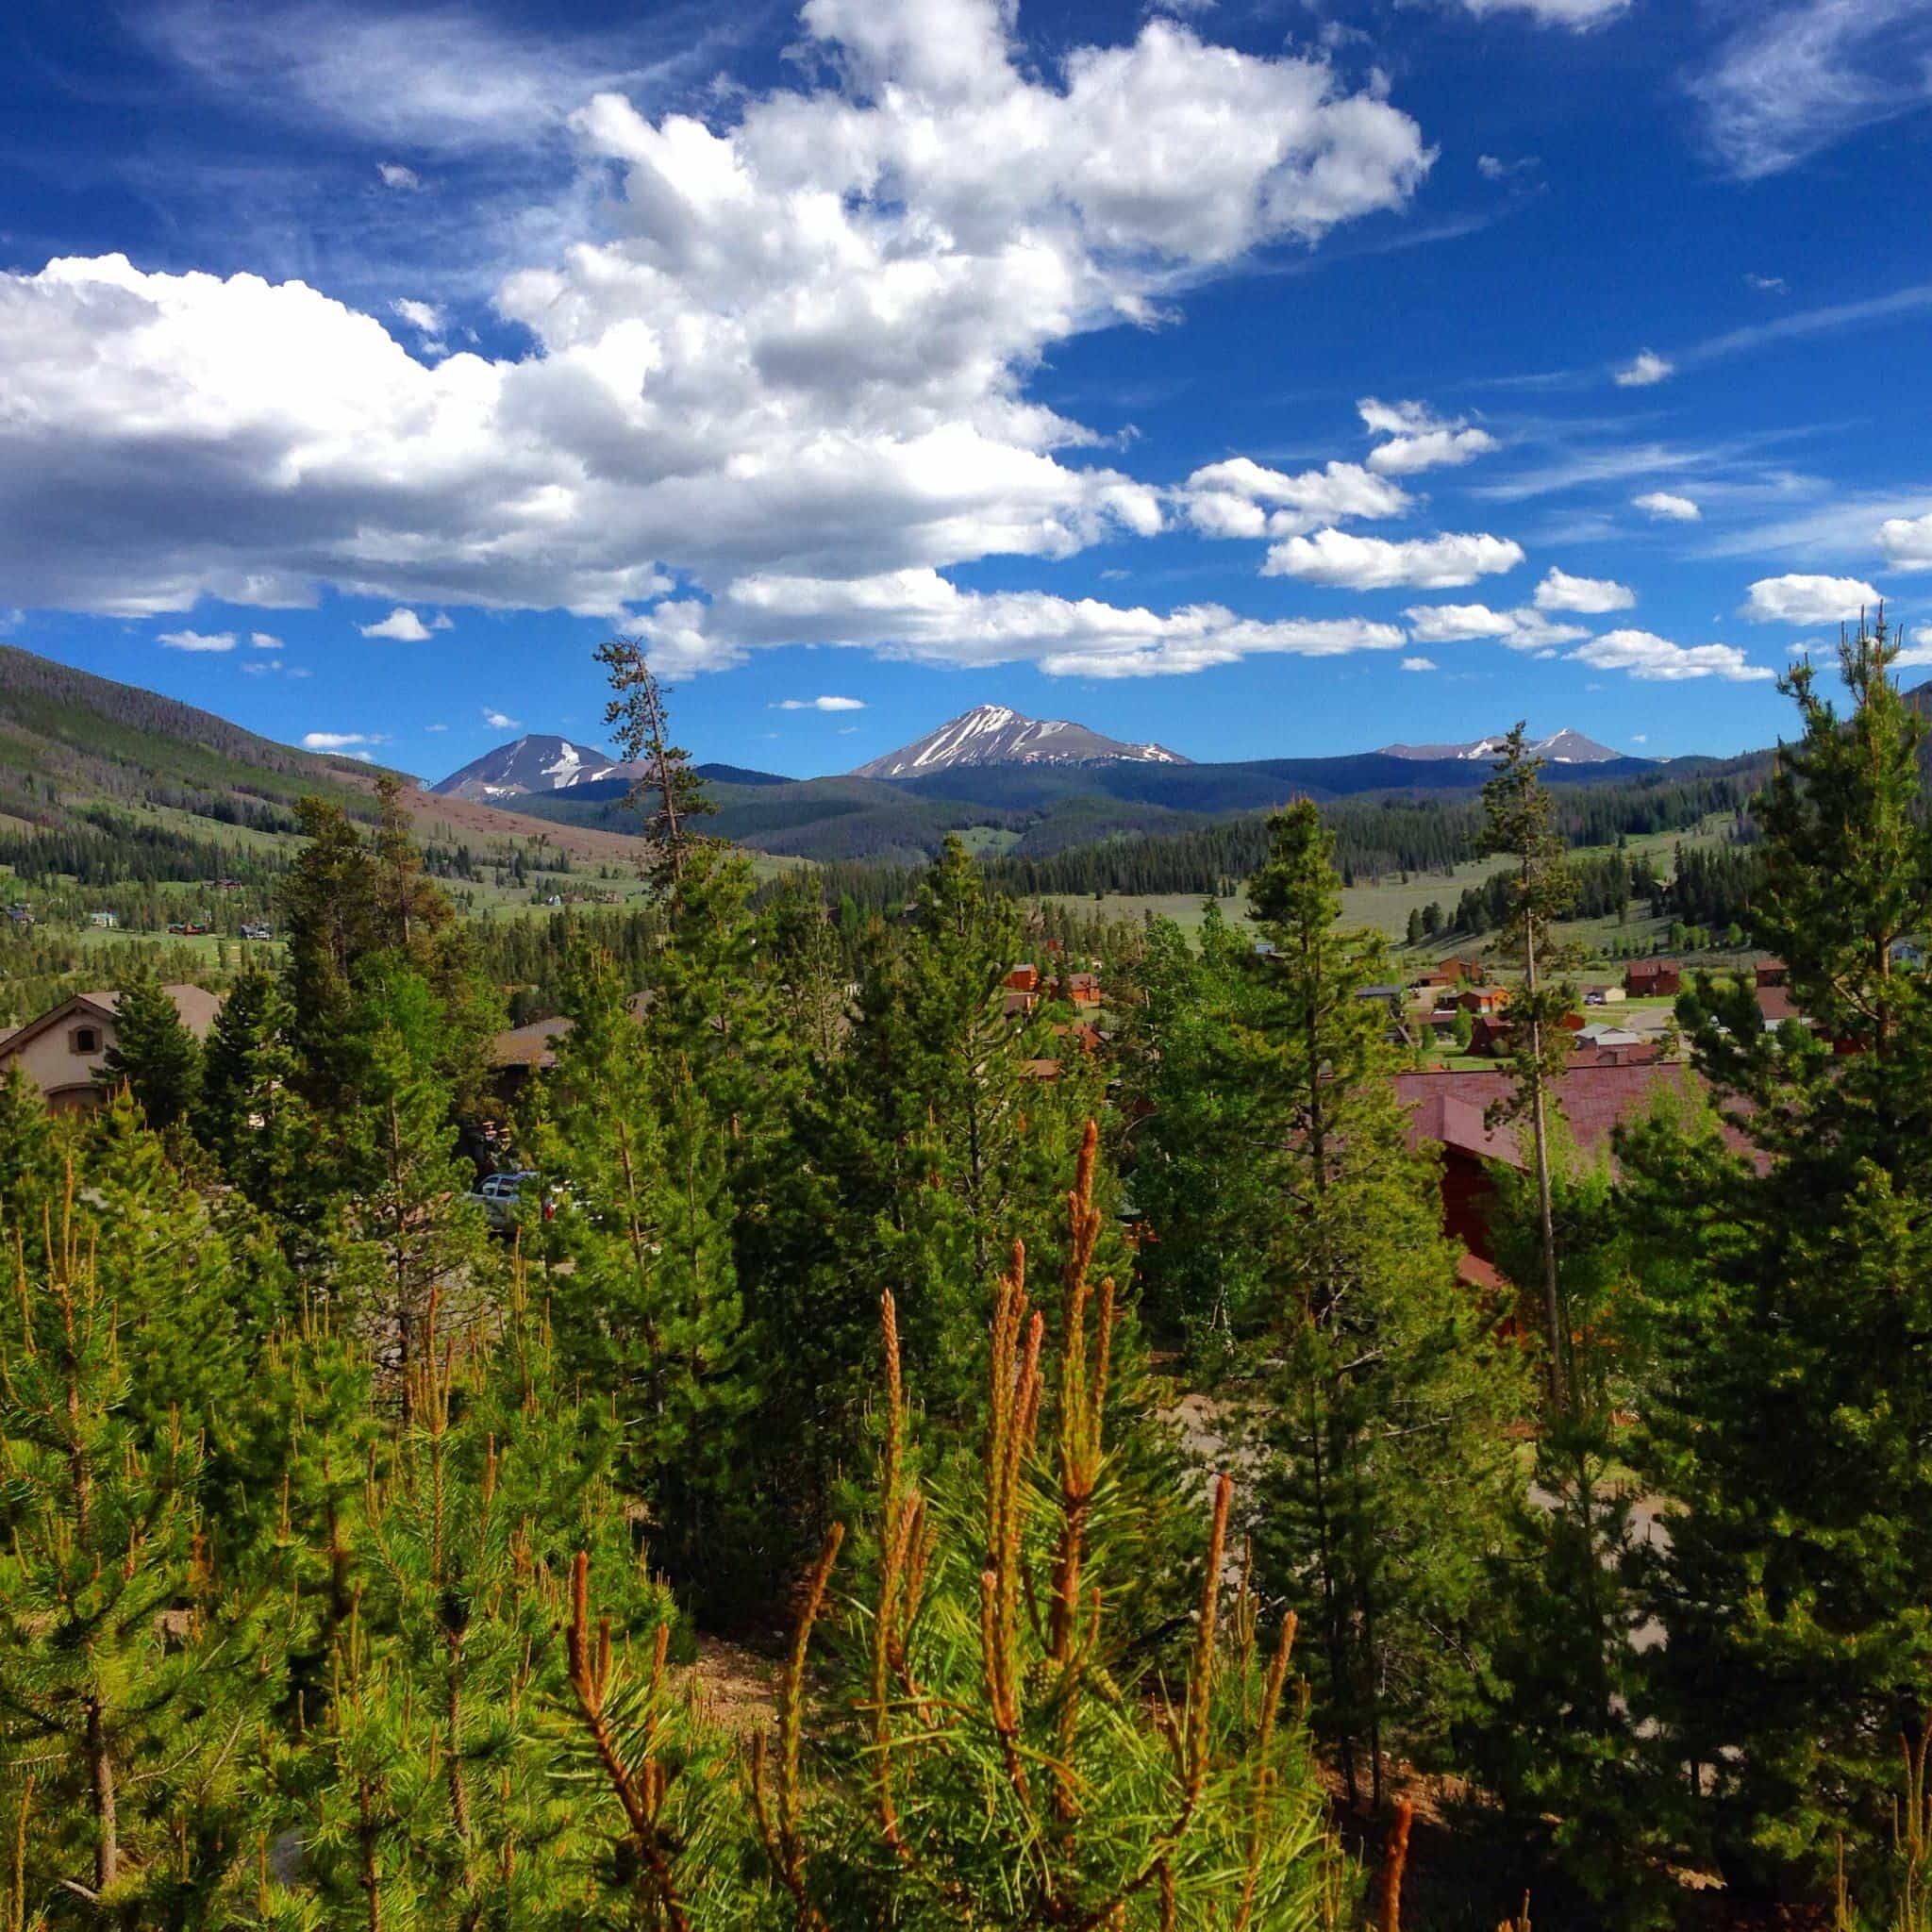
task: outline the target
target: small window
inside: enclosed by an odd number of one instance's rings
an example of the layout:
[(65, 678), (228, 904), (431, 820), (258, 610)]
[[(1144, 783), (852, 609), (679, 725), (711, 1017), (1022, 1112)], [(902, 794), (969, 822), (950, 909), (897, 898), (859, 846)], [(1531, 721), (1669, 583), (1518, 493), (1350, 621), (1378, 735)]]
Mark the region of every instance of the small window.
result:
[(75, 1055), (84, 1056), (93, 1054), (100, 1050), (100, 1034), (96, 1026), (83, 1025), (74, 1029), (72, 1036), (72, 1050)]

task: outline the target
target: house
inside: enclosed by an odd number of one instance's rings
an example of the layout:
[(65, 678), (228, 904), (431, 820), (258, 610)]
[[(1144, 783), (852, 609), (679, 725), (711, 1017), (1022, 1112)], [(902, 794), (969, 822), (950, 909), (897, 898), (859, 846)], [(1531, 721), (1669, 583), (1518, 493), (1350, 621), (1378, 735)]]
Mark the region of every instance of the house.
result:
[(1622, 1005), (1628, 996), (1621, 985), (1607, 985), (1586, 989), (1584, 1000), (1586, 1006)]
[(1507, 1019), (1491, 1013), (1479, 1013), (1473, 1022), (1468, 1052), (1473, 1056), (1496, 1058), (1506, 1056), (1509, 1050), (1510, 1026)]
[[(0, 1079), (17, 1068), (41, 1090), (53, 1112), (74, 1111), (98, 1105), (108, 1091), (96, 1078), (114, 1041), (119, 992), (102, 990), (75, 995), (28, 1022), (0, 1042)], [(206, 1040), (221, 1008), (221, 997), (199, 987), (182, 984), (164, 987), (188, 1030), (197, 1039)]]
[(1011, 1019), (1020, 1019), (1031, 1014), (1038, 1003), (1040, 995), (1032, 991), (1008, 989), (1002, 995), (1002, 1011), (1005, 1018)]
[(1635, 1047), (1644, 1044), (1644, 1037), (1633, 1030), (1606, 1023), (1597, 1023), (1582, 1027), (1579, 1031), (1579, 1044), (1601, 1048), (1615, 1048)]
[(1788, 1020), (1803, 1022), (1803, 1018), (1789, 990), (1781, 983), (1767, 985), (1760, 981), (1757, 989), (1756, 997), (1765, 1032), (1774, 1032)]
[(1507, 988), (1475, 985), (1465, 985), (1456, 1003), (1464, 1010), (1474, 1015), (1494, 1014), (1501, 1011), (1508, 1001)]
[(109, 930), (116, 929), (119, 924), (117, 913), (110, 910), (98, 910), (89, 913), (89, 923), (92, 928)]
[(273, 928), (268, 924), (244, 924), (241, 928), (241, 936), (243, 941), (267, 941), (273, 938)]
[(1483, 984), (1486, 974), (1483, 961), (1475, 956), (1451, 956), (1439, 961), (1437, 971), (1448, 984)]
[(1629, 997), (1674, 997), (1681, 991), (1681, 967), (1678, 961), (1668, 959), (1643, 959), (1631, 962), (1625, 969), (1624, 989)]
[(1441, 991), (1458, 983), (1439, 967), (1425, 970), (1415, 976), (1410, 983), (1417, 990)]
[(1009, 990), (1024, 993), (1035, 993), (1039, 991), (1041, 975), (1037, 967), (1029, 963), (1017, 966), (1007, 974), (1003, 984)]
[(1093, 972), (1078, 972), (1068, 974), (1065, 981), (1065, 997), (1074, 1006), (1099, 1007), (1103, 1003), (1099, 976)]
[[(1489, 1124), (1487, 1108), (1509, 1095), (1514, 1082), (1508, 1071), (1485, 1069), (1405, 1072), (1393, 1076), (1397, 1097), (1408, 1111), (1410, 1146), (1440, 1148), (1445, 1228), (1479, 1258), (1494, 1261), (1488, 1217), (1495, 1194), (1491, 1162), (1521, 1170), (1524, 1164), (1521, 1130), (1514, 1123)], [(1642, 1058), (1600, 1064), (1572, 1064), (1551, 1082), (1552, 1100), (1579, 1153), (1589, 1161), (1607, 1153), (1616, 1127), (1641, 1119), (1660, 1096), (1671, 1091), (1689, 1098), (1701, 1090), (1697, 1075), (1686, 1066), (1664, 1061), (1650, 1047), (1628, 1050)], [(1741, 1152), (1747, 1145), (1735, 1127), (1723, 1128), (1727, 1143)]]
[(1788, 984), (1789, 971), (1787, 964), (1782, 959), (1767, 958), (1757, 961), (1755, 967), (1755, 983), (1758, 989), (1785, 988)]

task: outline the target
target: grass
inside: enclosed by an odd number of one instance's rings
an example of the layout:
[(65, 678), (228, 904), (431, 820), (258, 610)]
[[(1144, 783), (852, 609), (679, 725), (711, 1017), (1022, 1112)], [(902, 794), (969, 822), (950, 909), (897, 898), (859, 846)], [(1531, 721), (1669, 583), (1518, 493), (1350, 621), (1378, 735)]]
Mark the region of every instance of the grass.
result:
[[(1418, 965), (1454, 951), (1483, 953), (1487, 942), (1461, 941), (1441, 934), (1413, 949), (1405, 944), (1409, 914), (1436, 903), (1450, 917), (1462, 892), (1502, 869), (1495, 859), (1465, 861), (1447, 873), (1412, 873), (1406, 878), (1391, 875), (1343, 887), (1342, 923), (1378, 931), (1395, 942), (1395, 958), (1405, 966)], [(1651, 952), (1665, 944), (1671, 922), (1651, 918), (1633, 903), (1624, 922), (1612, 916), (1563, 923), (1559, 935), (1596, 960), (1608, 963), (1613, 946)], [(1171, 920), (1191, 935), (1200, 931), (1205, 894), (1058, 895), (1041, 902), (1070, 910), (1137, 920), (1148, 915)], [(1631, 858), (1648, 856), (1660, 871), (1667, 870), (1675, 848), (1723, 843), (1729, 815), (1718, 814), (1691, 831), (1646, 835), (1629, 840), (1624, 849)], [(1238, 927), (1249, 925), (1245, 896), (1217, 901), (1224, 917)], [(1602, 856), (1608, 847), (1578, 849), (1577, 858)]]

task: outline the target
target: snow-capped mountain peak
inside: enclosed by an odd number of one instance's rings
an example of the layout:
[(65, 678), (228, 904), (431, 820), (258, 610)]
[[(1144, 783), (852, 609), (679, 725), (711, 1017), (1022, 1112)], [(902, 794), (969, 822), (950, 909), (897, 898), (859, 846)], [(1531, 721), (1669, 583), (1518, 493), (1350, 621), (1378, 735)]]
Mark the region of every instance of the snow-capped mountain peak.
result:
[(924, 738), (858, 767), (853, 776), (900, 780), (965, 766), (1021, 765), (1078, 765), (1120, 761), (1181, 765), (1191, 761), (1157, 743), (1133, 744), (1113, 740), (1069, 720), (1032, 720), (1005, 706), (986, 704), (960, 714)]
[(480, 757), (431, 788), (435, 793), (481, 800), (493, 800), (525, 793), (561, 791), (603, 779), (626, 775), (628, 768), (601, 750), (548, 734), (526, 734)]

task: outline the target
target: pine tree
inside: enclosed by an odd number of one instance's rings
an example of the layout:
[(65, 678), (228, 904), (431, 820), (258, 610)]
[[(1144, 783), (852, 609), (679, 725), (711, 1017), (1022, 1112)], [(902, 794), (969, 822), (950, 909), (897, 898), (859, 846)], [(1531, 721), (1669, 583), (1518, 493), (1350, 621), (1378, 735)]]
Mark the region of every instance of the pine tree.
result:
[(116, 1310), (70, 1207), (54, 1218), (52, 1250), (33, 1270), (18, 1256), (12, 1306), (0, 1327), (0, 1782), (27, 1822), (25, 1890), (42, 1896), (56, 1888), (141, 1924), (174, 1920), (161, 1899), (222, 1890), (238, 1854), (233, 1754), (239, 1737), (264, 1715), (279, 1678), (275, 1633), (241, 1605), (224, 1603), (194, 1505), (203, 1464), (197, 1441), (175, 1414), (160, 1428), (144, 1426), (129, 1398), (135, 1385)]
[(540, 1719), (565, 1690), (565, 1656), (557, 1637), (575, 1551), (592, 1551), (616, 1602), (619, 1641), (649, 1642), (669, 1624), (670, 1603), (635, 1553), (624, 1512), (607, 1479), (622, 1427), (609, 1405), (575, 1403), (558, 1378), (545, 1325), (515, 1283), (501, 1329), (444, 1340), (427, 1314), (407, 1414), (379, 1475), (365, 1488), (351, 1574), (352, 1610), (333, 1637), (334, 1698), (323, 1747), (329, 1769), (306, 1828), (324, 1894), (391, 1920), (417, 1915), (428, 1925), (513, 1927), (547, 1922), (582, 1885), (588, 1861), (576, 1796), (560, 1778), (559, 1736)]
[(375, 871), (368, 850), (340, 805), (317, 798), (303, 798), (296, 807), (300, 828), (308, 841), (291, 869), (282, 892), (282, 911), (288, 944), (287, 975), (291, 1014), (291, 1041), (295, 1049), (305, 1095), (325, 1108), (339, 1106), (347, 1098), (351, 1075), (343, 1058), (349, 1038), (356, 966), (375, 947), (377, 917)]
[(1379, 1807), (1386, 1749), (1398, 1739), (1412, 1757), (1441, 1760), (1449, 1728), (1470, 1711), (1482, 1666), (1477, 1622), (1487, 1563), (1507, 1541), (1517, 1484), (1506, 1430), (1523, 1414), (1521, 1382), (1491, 1331), (1499, 1310), (1482, 1311), (1457, 1280), (1456, 1246), (1441, 1237), (1439, 1183), (1431, 1163), (1409, 1151), (1383, 1004), (1362, 993), (1388, 977), (1386, 952), (1377, 935), (1339, 929), (1341, 888), (1318, 809), (1305, 800), (1273, 822), (1270, 859), (1249, 885), (1257, 923), (1274, 949), (1251, 965), (1264, 988), (1232, 1041), (1258, 1098), (1274, 1192), (1263, 1265), (1275, 1300), (1271, 1339), (1280, 1365), (1268, 1437), (1275, 1456), (1260, 1542), (1267, 1580), (1301, 1610), (1315, 1641), (1319, 1723), (1336, 1740), (1352, 1800), (1362, 1773)]
[(758, 1739), (751, 1777), (756, 1824), (773, 1882), (803, 1925), (1063, 1924), (1140, 1928), (1305, 1928), (1338, 1922), (1346, 1910), (1347, 1874), (1327, 1836), (1302, 1725), (1283, 1705), (1295, 1621), (1283, 1621), (1267, 1659), (1247, 1582), (1224, 1604), (1230, 1479), (1216, 1480), (1190, 1644), (1171, 1680), (1143, 1676), (1146, 1630), (1120, 1612), (1117, 1584), (1133, 1557), (1106, 1417), (1116, 1332), (1113, 1283), (1089, 1275), (1103, 1219), (1091, 1195), (1097, 1139), (1090, 1130), (1070, 1197), (1058, 1341), (1030, 1298), (1025, 1248), (1018, 1243), (997, 1287), (988, 1352), (984, 1450), (956, 1489), (919, 1471), (891, 1295), (881, 1306), (886, 1364), (881, 1469), (838, 1700), (852, 1717), (842, 1731), (817, 1737), (803, 1672), (842, 1540), (834, 1532), (808, 1584), (773, 1737)]
[(643, 823), (655, 852), (648, 874), (660, 896), (669, 896), (682, 882), (688, 858), (699, 840), (694, 822), (716, 811), (699, 774), (691, 767), (689, 752), (672, 742), (661, 688), (638, 638), (619, 635), (602, 643), (594, 656), (606, 668), (612, 693), (604, 716), (627, 761), (640, 768), (629, 796), (633, 805), (653, 799)]
[(1552, 1208), (1549, 1154), (1550, 1089), (1567, 1061), (1571, 1037), (1560, 1023), (1576, 1006), (1574, 987), (1547, 976), (1566, 961), (1552, 928), (1570, 908), (1574, 891), (1551, 798), (1540, 780), (1542, 760), (1529, 754), (1521, 721), (1507, 737), (1494, 774), (1483, 791), (1484, 825), (1477, 848), (1481, 855), (1506, 857), (1499, 945), (1522, 963), (1523, 980), (1511, 990), (1509, 1004), (1511, 1097), (1491, 1112), (1496, 1120), (1526, 1120), (1542, 1240), (1541, 1258), (1548, 1403), (1552, 1417), (1560, 1417), (1571, 1400), (1569, 1346), (1559, 1288)]
[(1848, 716), (1820, 696), (1808, 664), (1785, 680), (1803, 722), (1760, 804), (1764, 882), (1752, 909), (1756, 939), (1786, 960), (1790, 991), (1807, 1024), (1764, 1031), (1751, 990), (1703, 979), (1679, 1007), (1695, 1062), (1716, 1093), (1735, 1154), (1713, 1132), (1633, 1136), (1623, 1152), (1640, 1239), (1648, 1253), (1663, 1361), (1647, 1417), (1645, 1473), (1672, 1500), (1668, 1546), (1650, 1553), (1643, 1600), (1669, 1636), (1655, 1658), (1655, 1699), (1673, 1759), (1689, 1764), (1701, 1823), (1739, 1871), (1789, 1894), (1807, 1881), (1824, 1890), (1840, 1832), (1856, 1876), (1888, 1842), (1900, 1745), (1916, 1752), (1925, 1730), (1932, 1655), (1924, 1607), (1932, 1597), (1932, 985), (1903, 941), (1932, 930), (1932, 852), (1921, 804), (1917, 758), (1924, 727), (1891, 679), (1898, 643), (1882, 620), (1840, 647)]
[(279, 982), (266, 971), (251, 968), (242, 972), (225, 998), (204, 1050), (202, 1082), (193, 1119), (195, 1137), (215, 1158), (226, 1177), (258, 1207), (293, 1218), (303, 1216), (316, 1191), (309, 1162), (315, 1142), (306, 1108), (295, 1092), (296, 1061), (288, 1040), (292, 1019)]
[(196, 1101), (201, 1073), (201, 1046), (183, 1021), (174, 1000), (150, 971), (133, 973), (121, 984), (116, 1000), (114, 1037), (106, 1053), (98, 1079), (110, 1088), (127, 1087), (151, 1126), (161, 1131), (186, 1120)]
[(1204, 1371), (1227, 1370), (1270, 1322), (1265, 1234), (1276, 1208), (1274, 1160), (1267, 1127), (1271, 1100), (1244, 1064), (1236, 1038), (1262, 996), (1261, 981), (1248, 967), (1253, 946), (1211, 901), (1206, 903), (1197, 949), (1173, 922), (1159, 922), (1150, 934), (1124, 1026), (1123, 1117), (1129, 1122), (1130, 1192), (1153, 1238), (1141, 1245), (1137, 1265), (1149, 1317), (1165, 1332), (1186, 1340), (1192, 1360)]
[(573, 962), (564, 996), (572, 1030), (559, 1041), (556, 1067), (545, 1078), (531, 1140), (545, 1182), (558, 1188), (565, 1204), (545, 1236), (544, 1253), (571, 1265), (550, 1277), (559, 1352), (568, 1371), (627, 1419), (624, 1472), (633, 1492), (651, 1499), (659, 1526), (660, 1558), (688, 1579), (717, 1546), (712, 1519), (718, 1501), (742, 1479), (740, 1433), (752, 1390), (752, 1363), (732, 1250), (724, 1141), (686, 1067), (661, 1068), (642, 1027), (627, 1009), (608, 959), (587, 952)]
[(421, 976), (400, 970), (386, 974), (364, 997), (355, 1049), (360, 1102), (342, 1123), (341, 1173), (345, 1190), (330, 1261), (335, 1290), (358, 1314), (407, 1417), (423, 1329), (433, 1300), (441, 1303), (446, 1334), (458, 1332), (478, 1313), (491, 1274), (490, 1242), (479, 1213), (468, 1199), (471, 1173), (457, 1156), (448, 1086), (436, 1073), (433, 1055), (441, 1008)]
[(54, 1199), (63, 1168), (59, 1137), (40, 1089), (16, 1063), (0, 1074), (0, 1253), (10, 1252), (23, 1243), (31, 1252), (38, 1252), (42, 1239), (42, 1207)]

